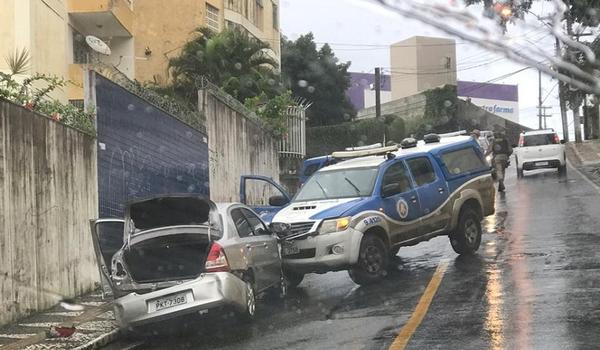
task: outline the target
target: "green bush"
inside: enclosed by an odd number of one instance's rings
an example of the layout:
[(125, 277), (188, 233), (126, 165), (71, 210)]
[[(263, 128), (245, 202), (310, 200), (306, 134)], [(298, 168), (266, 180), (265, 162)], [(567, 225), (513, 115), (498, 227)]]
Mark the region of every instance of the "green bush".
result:
[[(67, 81), (58, 77), (41, 74), (36, 74), (23, 80), (23, 82), (18, 82), (13, 74), (0, 73), (0, 96), (12, 102), (23, 106), (28, 109), (47, 115), (53, 120), (78, 129), (91, 135), (95, 135), (95, 128), (94, 121), (95, 113), (92, 111), (83, 111), (72, 105), (63, 103), (57, 100), (49, 98), (49, 94), (56, 89), (67, 85)], [(34, 82), (37, 85), (42, 85), (42, 87), (34, 87)]]

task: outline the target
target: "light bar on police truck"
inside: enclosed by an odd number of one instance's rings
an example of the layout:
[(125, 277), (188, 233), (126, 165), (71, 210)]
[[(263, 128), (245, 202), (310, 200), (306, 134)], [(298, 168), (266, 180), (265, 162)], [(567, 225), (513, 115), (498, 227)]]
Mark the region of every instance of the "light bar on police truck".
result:
[(345, 151), (356, 151), (374, 149), (381, 148), (383, 145), (380, 143), (374, 143), (376, 144), (361, 146), (353, 147), (349, 147), (345, 148)]
[(330, 155), (335, 158), (353, 158), (367, 156), (385, 154), (389, 152), (394, 152), (398, 150), (397, 144), (392, 146), (383, 147), (372, 149), (361, 150), (349, 151), (340, 151), (334, 152)]

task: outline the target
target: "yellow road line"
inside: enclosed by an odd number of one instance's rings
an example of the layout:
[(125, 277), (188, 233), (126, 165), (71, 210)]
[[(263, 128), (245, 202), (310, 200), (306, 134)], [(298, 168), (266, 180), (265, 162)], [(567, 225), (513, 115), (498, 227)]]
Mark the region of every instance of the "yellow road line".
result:
[(390, 345), (389, 350), (404, 350), (411, 337), (421, 323), (427, 313), (427, 312), (435, 294), (438, 289), (448, 265), (447, 261), (442, 260), (439, 264), (433, 276), (418, 303), (413, 313), (407, 323), (402, 328), (392, 344)]

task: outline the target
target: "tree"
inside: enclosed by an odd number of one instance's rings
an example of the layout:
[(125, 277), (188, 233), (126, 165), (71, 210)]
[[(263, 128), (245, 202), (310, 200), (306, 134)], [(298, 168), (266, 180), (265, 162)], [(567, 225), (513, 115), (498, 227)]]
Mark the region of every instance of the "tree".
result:
[(278, 63), (265, 52), (270, 47), (265, 43), (250, 37), (247, 33), (243, 32), (238, 29), (226, 30), (216, 33), (207, 28), (197, 28), (195, 37), (184, 45), (180, 55), (170, 60), (169, 65), (169, 71), (172, 77), (174, 91), (189, 101), (195, 101), (197, 88), (202, 78), (206, 78), (243, 103), (246, 99), (258, 96), (263, 93), (270, 97), (278, 95), (282, 90), (279, 76), (277, 72)]
[[(548, 1), (546, 0), (509, 0), (504, 2), (489, 0), (465, 0), (466, 6), (483, 3), (486, 13), (499, 16), (502, 24), (505, 25), (507, 21), (517, 18), (522, 18), (525, 12), (529, 11), (534, 1)], [(597, 26), (600, 22), (599, 18), (600, 14), (600, 0), (563, 0), (568, 9), (565, 18), (573, 22), (587, 26)], [(511, 11), (502, 12), (503, 9), (507, 9)]]
[(348, 71), (350, 63), (338, 63), (338, 60), (329, 45), (325, 44), (318, 51), (312, 32), (299, 37), (295, 42), (282, 37), (282, 72), (284, 83), (292, 92), (294, 96), (302, 97), (312, 102), (311, 107), (307, 110), (308, 124), (312, 126), (335, 124), (350, 120), (356, 112), (344, 93), (350, 85), (350, 77)]

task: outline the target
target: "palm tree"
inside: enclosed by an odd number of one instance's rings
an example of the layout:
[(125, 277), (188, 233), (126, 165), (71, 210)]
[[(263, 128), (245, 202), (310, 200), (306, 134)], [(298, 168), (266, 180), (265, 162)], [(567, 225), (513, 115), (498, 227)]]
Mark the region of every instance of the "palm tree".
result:
[(198, 28), (194, 39), (185, 44), (179, 56), (170, 60), (169, 69), (175, 90), (180, 94), (193, 100), (195, 98), (197, 82), (204, 76), (243, 103), (248, 98), (257, 96), (264, 92), (269, 98), (282, 92), (278, 70), (278, 63), (265, 52), (269, 47), (266, 43), (252, 38), (248, 34), (237, 29), (223, 31), (217, 34), (206, 28)]

